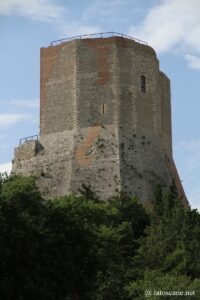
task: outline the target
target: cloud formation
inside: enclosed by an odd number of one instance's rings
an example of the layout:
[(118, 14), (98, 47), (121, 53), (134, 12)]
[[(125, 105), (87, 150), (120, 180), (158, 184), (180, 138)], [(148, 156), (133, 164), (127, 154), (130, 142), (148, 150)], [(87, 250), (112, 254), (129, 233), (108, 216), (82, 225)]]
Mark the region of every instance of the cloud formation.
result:
[(58, 18), (62, 15), (63, 9), (60, 5), (57, 4), (55, 0), (2, 0), (4, 1), (0, 1), (0, 15), (16, 15), (26, 17), (31, 17), (32, 19), (43, 20), (41, 21), (48, 20), (56, 19)]
[(153, 7), (147, 12), (146, 16), (140, 25), (136, 26), (131, 26), (129, 29), (129, 34), (142, 39), (146, 41), (159, 52), (164, 52), (177, 50), (181, 51), (187, 60), (190, 67), (200, 70), (200, 12), (200, 0), (160, 0), (157, 5)]
[(30, 100), (18, 100), (14, 99), (10, 101), (11, 104), (18, 107), (27, 108), (39, 108), (39, 100), (37, 97), (36, 99)]
[(0, 164), (0, 173), (5, 173), (5, 172), (9, 175), (11, 171), (12, 165), (12, 163), (2, 163), (4, 164)]
[(198, 70), (200, 70), (200, 54), (199, 56), (188, 54), (184, 56), (186, 57), (184, 58), (188, 61), (188, 65), (192, 68)]
[(65, 22), (61, 22), (60, 29), (61, 34), (61, 38), (67, 36), (65, 37), (70, 37), (82, 35), (86, 35), (88, 34), (101, 32), (101, 30), (100, 28), (96, 26), (92, 26), (84, 25), (84, 24), (80, 22), (76, 22), (68, 23), (68, 24)]
[(24, 114), (21, 114), (11, 113), (9, 114), (0, 114), (0, 128), (5, 127), (9, 127), (19, 122), (24, 121), (29, 119), (29, 116)]
[(95, 0), (91, 5), (87, 7), (87, 8), (83, 13), (83, 20), (87, 21), (90, 20), (97, 19), (97, 17), (101, 19), (102, 18), (105, 20), (103, 21), (108, 21), (107, 17), (108, 19), (109, 17), (109, 22), (111, 21), (110, 19), (114, 18), (116, 21), (116, 18), (119, 18), (119, 15), (117, 14), (116, 13), (118, 9), (122, 9), (126, 4), (124, 0), (109, 0), (111, 1), (103, 0)]

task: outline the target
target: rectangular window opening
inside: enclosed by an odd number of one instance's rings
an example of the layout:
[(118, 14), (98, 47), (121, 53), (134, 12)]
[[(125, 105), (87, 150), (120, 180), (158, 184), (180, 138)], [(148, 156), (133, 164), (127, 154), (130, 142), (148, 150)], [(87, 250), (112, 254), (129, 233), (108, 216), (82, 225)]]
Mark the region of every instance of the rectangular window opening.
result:
[(102, 109), (102, 113), (105, 114), (105, 105), (103, 103)]
[(143, 75), (141, 75), (141, 91), (142, 93), (146, 93), (146, 77)]

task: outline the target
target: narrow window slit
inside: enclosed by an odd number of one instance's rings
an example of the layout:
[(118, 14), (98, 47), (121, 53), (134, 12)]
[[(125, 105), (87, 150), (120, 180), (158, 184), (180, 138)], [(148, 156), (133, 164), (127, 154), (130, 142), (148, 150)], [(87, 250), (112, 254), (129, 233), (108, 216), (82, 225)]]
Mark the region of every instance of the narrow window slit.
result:
[(143, 75), (141, 75), (141, 91), (142, 93), (146, 93), (146, 77)]
[(102, 104), (101, 109), (102, 114), (106, 114), (107, 112), (107, 104)]

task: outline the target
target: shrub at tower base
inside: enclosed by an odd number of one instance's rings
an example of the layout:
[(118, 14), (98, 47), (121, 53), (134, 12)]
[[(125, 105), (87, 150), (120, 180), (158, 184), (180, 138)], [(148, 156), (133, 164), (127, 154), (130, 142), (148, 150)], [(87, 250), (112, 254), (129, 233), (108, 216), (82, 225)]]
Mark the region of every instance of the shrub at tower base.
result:
[(177, 197), (175, 187), (171, 186), (168, 192), (163, 195), (161, 189), (158, 185), (155, 191), (153, 212), (147, 212), (137, 199), (124, 194), (109, 199), (105, 202), (99, 200), (87, 187), (83, 186), (82, 196), (71, 195), (48, 201), (43, 199), (37, 189), (34, 178), (8, 177), (1, 175), (0, 188), (0, 299), (9, 300), (37, 300), (106, 300), (110, 299), (121, 300), (144, 299), (145, 290), (170, 290), (195, 291), (191, 299), (200, 299), (200, 214), (195, 210), (185, 210)]

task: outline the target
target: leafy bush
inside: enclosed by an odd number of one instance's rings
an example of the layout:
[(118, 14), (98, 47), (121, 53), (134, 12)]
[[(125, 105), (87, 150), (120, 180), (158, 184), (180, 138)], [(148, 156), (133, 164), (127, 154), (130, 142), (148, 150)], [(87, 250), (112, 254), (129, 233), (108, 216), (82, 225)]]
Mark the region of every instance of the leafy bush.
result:
[(195, 290), (196, 296), (191, 299), (199, 299), (200, 293), (199, 283), (200, 269), (200, 214), (195, 210), (187, 210), (182, 207), (180, 199), (177, 198), (176, 190), (173, 185), (167, 193), (163, 194), (159, 186), (155, 189), (154, 210), (148, 214), (136, 198), (123, 193), (104, 202), (99, 200), (89, 187), (83, 185), (81, 196), (70, 195), (47, 201), (40, 194), (37, 188), (34, 177), (27, 178), (14, 176), (8, 177), (4, 174), (0, 176), (0, 299), (9, 300), (41, 300), (105, 300), (110, 299), (121, 300), (144, 299), (144, 289), (165, 290)]

